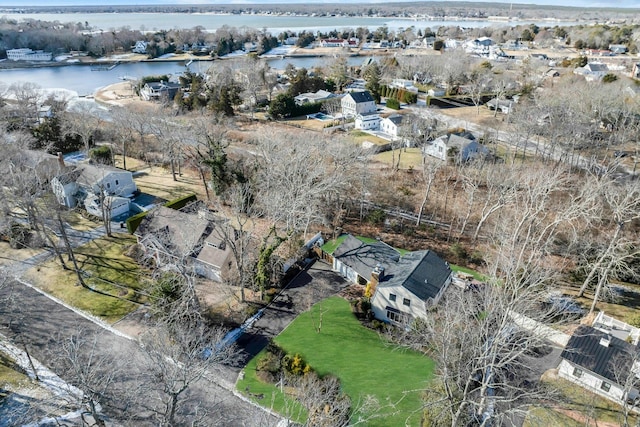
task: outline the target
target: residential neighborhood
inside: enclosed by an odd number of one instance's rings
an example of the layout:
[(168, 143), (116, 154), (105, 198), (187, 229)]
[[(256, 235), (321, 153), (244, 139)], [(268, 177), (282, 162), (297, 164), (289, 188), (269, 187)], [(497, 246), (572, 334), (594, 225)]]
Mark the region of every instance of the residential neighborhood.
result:
[[(632, 426), (640, 424), (639, 342), (640, 338), (640, 144), (640, 110), (636, 8), (427, 3), (406, 4), (284, 5), (101, 6), (55, 7), (56, 22), (44, 20), (52, 6), (9, 8), (0, 20), (0, 241), (0, 427), (7, 426), (399, 426)], [(107, 30), (91, 21), (98, 15), (107, 20), (128, 17), (140, 24)], [(84, 96), (73, 90), (78, 81), (107, 82)], [(148, 19), (176, 24), (162, 30)], [(287, 30), (278, 22), (305, 22)]]

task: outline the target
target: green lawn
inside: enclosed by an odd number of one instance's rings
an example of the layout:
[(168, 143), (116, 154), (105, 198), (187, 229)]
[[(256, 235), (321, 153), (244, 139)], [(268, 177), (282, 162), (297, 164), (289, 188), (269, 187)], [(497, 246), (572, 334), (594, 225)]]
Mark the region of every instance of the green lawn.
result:
[(382, 145), (389, 144), (390, 141), (387, 140), (363, 131), (357, 130), (352, 130), (349, 134), (353, 141), (359, 145), (366, 141), (370, 142), (376, 145)]
[[(384, 407), (381, 412), (387, 416), (366, 422), (366, 426), (397, 426), (404, 425), (419, 426), (421, 414), (421, 391), (432, 376), (434, 365), (430, 359), (418, 353), (398, 349), (383, 339), (374, 331), (364, 328), (353, 315), (348, 302), (340, 297), (332, 297), (317, 304), (309, 311), (302, 314), (284, 331), (274, 340), (288, 352), (301, 354), (319, 375), (333, 374), (340, 378), (344, 390), (351, 398), (354, 403), (369, 395), (375, 396)], [(238, 383), (239, 390), (243, 392), (248, 385), (252, 393), (264, 393), (264, 398), (258, 401), (260, 404), (270, 406), (271, 402), (276, 410), (286, 409), (281, 402), (282, 396), (271, 387), (264, 385), (259, 386), (255, 377), (255, 364), (254, 360), (246, 369), (246, 378)], [(316, 333), (312, 321), (317, 321), (320, 311), (324, 313), (321, 333)], [(395, 409), (388, 408), (388, 404), (395, 404)]]
[(479, 281), (485, 281), (487, 277), (469, 268), (451, 264), (450, 267), (452, 271), (456, 272), (460, 272), (464, 273), (469, 274)]
[[(108, 322), (115, 322), (138, 307), (138, 303), (142, 303), (145, 299), (138, 291), (144, 287), (145, 280), (137, 263), (132, 259), (125, 255), (126, 250), (135, 242), (135, 238), (127, 234), (114, 234), (114, 237), (102, 237), (74, 250), (80, 269), (89, 274), (85, 279), (87, 285), (100, 292), (94, 292), (77, 285), (77, 277), (74, 271), (62, 269), (57, 258), (53, 259), (42, 266), (30, 271), (29, 279), (45, 291), (73, 306), (102, 318)], [(67, 262), (68, 267), (72, 267), (72, 262)]]

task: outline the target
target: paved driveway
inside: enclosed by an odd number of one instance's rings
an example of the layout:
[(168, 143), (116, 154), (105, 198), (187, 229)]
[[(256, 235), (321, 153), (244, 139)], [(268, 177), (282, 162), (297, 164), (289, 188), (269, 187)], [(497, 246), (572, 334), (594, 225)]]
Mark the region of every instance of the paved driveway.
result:
[(336, 294), (350, 284), (340, 275), (331, 270), (331, 266), (322, 261), (317, 260), (306, 269), (297, 275), (283, 291), (275, 297), (269, 306), (265, 309), (264, 314), (238, 341), (238, 345), (244, 352), (243, 365), (267, 345), (270, 339), (276, 336), (286, 328), (295, 318), (299, 314), (308, 309), (314, 304), (328, 297)]

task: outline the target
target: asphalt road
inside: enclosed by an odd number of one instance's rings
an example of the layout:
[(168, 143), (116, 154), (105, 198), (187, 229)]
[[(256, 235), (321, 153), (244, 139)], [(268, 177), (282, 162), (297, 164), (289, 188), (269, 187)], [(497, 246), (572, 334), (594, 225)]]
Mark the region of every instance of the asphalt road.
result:
[[(31, 355), (66, 380), (55, 357), (59, 352), (61, 342), (79, 331), (86, 337), (97, 336), (97, 353), (111, 356), (120, 361), (121, 378), (135, 378), (145, 370), (145, 365), (148, 361), (137, 342), (117, 336), (99, 326), (95, 323), (60, 305), (36, 291), (17, 282), (11, 282), (0, 291), (0, 328), (1, 332), (14, 342), (25, 342)], [(235, 426), (274, 426), (278, 421), (253, 405), (237, 397), (228, 390), (218, 385), (228, 375), (219, 375), (212, 371), (209, 377), (214, 380), (203, 379), (192, 385), (186, 395), (190, 402), (199, 402), (201, 406), (200, 411), (206, 410), (208, 415), (204, 417), (208, 425)], [(152, 420), (138, 420), (134, 422), (126, 422), (122, 425), (149, 426), (158, 424)], [(4, 298), (11, 293), (13, 302), (7, 302)], [(141, 402), (145, 401), (144, 390), (140, 390)], [(146, 413), (141, 407), (140, 414)]]

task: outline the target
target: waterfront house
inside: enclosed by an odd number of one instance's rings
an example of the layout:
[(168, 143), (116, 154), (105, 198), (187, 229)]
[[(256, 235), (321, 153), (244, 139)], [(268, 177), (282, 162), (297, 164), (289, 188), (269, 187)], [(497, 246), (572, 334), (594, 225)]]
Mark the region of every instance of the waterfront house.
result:
[(146, 54), (147, 52), (148, 42), (144, 41), (136, 41), (135, 45), (132, 48), (132, 52), (135, 53), (142, 54)]
[(158, 82), (152, 82), (146, 83), (142, 89), (140, 90), (140, 94), (143, 99), (147, 101), (154, 100), (172, 100), (175, 96), (178, 91), (181, 87), (180, 83), (175, 83), (169, 82), (162, 81)]
[(29, 48), (19, 48), (17, 49), (8, 49), (6, 52), (8, 59), (12, 61), (51, 61), (52, 57), (52, 53), (39, 50), (35, 51)]

